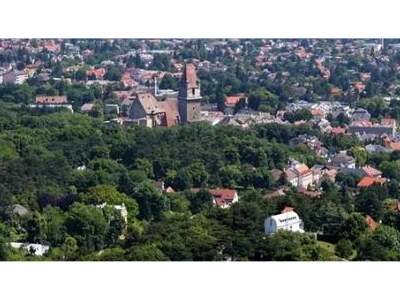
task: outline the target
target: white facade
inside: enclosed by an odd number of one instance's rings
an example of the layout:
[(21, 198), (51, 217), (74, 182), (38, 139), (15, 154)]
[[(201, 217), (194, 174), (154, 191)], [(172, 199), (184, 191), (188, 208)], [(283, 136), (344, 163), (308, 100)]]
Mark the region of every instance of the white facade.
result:
[(296, 161), (294, 161), (288, 170), (285, 171), (286, 178), (289, 183), (294, 187), (307, 189), (309, 187), (307, 186), (312, 186), (316, 181), (317, 183), (317, 177), (314, 178), (314, 175), (312, 171), (304, 164), (299, 163)]
[(303, 221), (299, 217), (297, 213), (292, 211), (284, 213), (277, 215), (271, 216), (266, 219), (264, 223), (265, 234), (270, 235), (275, 233), (281, 230), (286, 230), (290, 231), (304, 233), (303, 226)]
[(26, 243), (12, 242), (11, 241), (10, 246), (15, 249), (19, 249), (21, 248), (25, 250), (27, 252), (32, 254), (36, 256), (42, 256), (48, 252), (49, 250), (49, 246), (40, 244)]
[(49, 108), (53, 109), (58, 108), (65, 108), (69, 110), (72, 114), (74, 112), (73, 109), (72, 105), (68, 104), (30, 104), (29, 107), (32, 108)]
[(299, 186), (305, 189), (309, 188), (307, 187), (313, 185), (314, 181), (313, 174), (312, 172), (309, 172), (302, 176), (299, 176), (298, 180), (299, 180), (297, 187), (298, 186)]

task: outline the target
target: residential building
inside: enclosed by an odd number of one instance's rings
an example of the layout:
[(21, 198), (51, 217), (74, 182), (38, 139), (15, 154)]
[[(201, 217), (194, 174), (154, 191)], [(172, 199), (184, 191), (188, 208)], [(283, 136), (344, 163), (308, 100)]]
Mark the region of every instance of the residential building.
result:
[(67, 98), (66, 96), (55, 96), (37, 95), (36, 98), (35, 103), (38, 104), (48, 105), (51, 104), (55, 105), (66, 104), (68, 103)]
[(213, 204), (221, 208), (228, 208), (232, 206), (232, 204), (233, 204), (239, 201), (239, 197), (237, 191), (233, 189), (226, 189), (219, 188), (215, 189), (210, 189), (209, 192), (212, 195), (213, 199)]
[(353, 113), (352, 118), (351, 116), (352, 121), (369, 121), (371, 117), (370, 113), (366, 110), (362, 108), (357, 108)]
[(354, 169), (355, 167), (355, 159), (347, 154), (346, 151), (343, 151), (337, 154), (332, 157), (329, 163), (330, 166), (339, 169)]
[(72, 105), (68, 104), (67, 97), (65, 96), (56, 96), (38, 95), (35, 100), (35, 104), (30, 104), (29, 107), (34, 108), (48, 108), (52, 109), (57, 108), (65, 108), (72, 112), (73, 112), (73, 110)]
[(26, 253), (31, 254), (37, 256), (42, 256), (46, 254), (49, 251), (50, 247), (46, 245), (31, 243), (25, 243), (15, 242), (11, 242), (10, 245), (12, 248), (17, 249), (23, 249)]
[(226, 96), (224, 101), (225, 111), (226, 114), (233, 114), (235, 106), (242, 100), (246, 105), (247, 101), (247, 97), (243, 94), (236, 94), (238, 95)]
[(28, 78), (29, 77), (27, 72), (23, 71), (13, 70), (4, 74), (3, 75), (3, 81), (1, 81), (5, 84), (14, 84), (18, 85), (24, 83)]
[(296, 162), (298, 161), (293, 161), (290, 167), (286, 170), (285, 171), (285, 176), (288, 183), (297, 188), (302, 188), (306, 189), (310, 186), (314, 185), (314, 184), (319, 177), (314, 178), (313, 171), (306, 165), (302, 163)]
[(297, 213), (292, 210), (289, 210), (285, 212), (277, 215), (270, 216), (264, 220), (264, 226), (265, 234), (270, 235), (277, 233), (280, 230), (285, 230), (289, 231), (302, 233), (304, 232), (303, 225), (303, 221), (299, 217)]
[(368, 165), (365, 166), (361, 168), (364, 175), (365, 176), (378, 178), (382, 176), (383, 173), (379, 170), (372, 167)]
[(93, 68), (91, 69), (86, 71), (86, 76), (87, 74), (88, 78), (93, 79), (100, 80), (104, 79), (106, 73), (106, 69), (105, 68), (101, 68), (95, 69), (97, 68)]
[(357, 121), (351, 123), (348, 129), (349, 133), (363, 135), (367, 134), (368, 135), (373, 135), (380, 136), (385, 135), (392, 136), (396, 133), (397, 125), (395, 119), (382, 119), (381, 123), (373, 123), (367, 120)]
[(388, 149), (381, 145), (379, 145), (369, 144), (365, 146), (366, 151), (370, 154), (377, 153), (387, 153), (391, 152), (391, 149)]
[(386, 182), (386, 178), (378, 177), (372, 177), (366, 176), (362, 178), (357, 185), (357, 187), (362, 188), (366, 188), (375, 185), (381, 185), (385, 183)]

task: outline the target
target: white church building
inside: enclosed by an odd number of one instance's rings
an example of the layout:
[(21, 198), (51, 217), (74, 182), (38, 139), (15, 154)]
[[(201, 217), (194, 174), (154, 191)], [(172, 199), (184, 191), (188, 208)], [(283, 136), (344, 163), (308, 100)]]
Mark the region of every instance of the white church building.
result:
[(280, 230), (286, 230), (290, 231), (304, 233), (303, 226), (303, 221), (299, 217), (297, 213), (293, 211), (289, 211), (280, 214), (271, 216), (265, 219), (264, 226), (265, 234), (270, 235), (274, 234)]

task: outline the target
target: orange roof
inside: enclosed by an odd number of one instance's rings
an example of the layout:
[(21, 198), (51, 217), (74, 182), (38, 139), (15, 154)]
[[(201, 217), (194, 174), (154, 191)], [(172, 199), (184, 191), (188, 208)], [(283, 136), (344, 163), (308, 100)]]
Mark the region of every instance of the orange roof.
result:
[(97, 79), (102, 78), (103, 78), (106, 73), (106, 70), (104, 68), (100, 68), (98, 69), (93, 69), (87, 70), (86, 74), (88, 75), (86, 76), (95, 76)]
[(242, 96), (229, 96), (225, 98), (225, 105), (230, 106), (234, 106), (240, 101), (241, 97)]
[(369, 229), (373, 231), (380, 225), (370, 216), (368, 215), (367, 214), (365, 220), (367, 224)]
[(218, 188), (216, 189), (210, 189), (209, 192), (212, 195), (214, 199), (215, 204), (220, 207), (223, 207), (227, 205), (231, 205), (232, 204), (235, 197), (236, 191), (237, 190), (229, 189)]
[(365, 187), (369, 187), (375, 184), (382, 184), (386, 182), (386, 179), (384, 178), (377, 178), (368, 176), (364, 176), (360, 181), (357, 186), (361, 188)]

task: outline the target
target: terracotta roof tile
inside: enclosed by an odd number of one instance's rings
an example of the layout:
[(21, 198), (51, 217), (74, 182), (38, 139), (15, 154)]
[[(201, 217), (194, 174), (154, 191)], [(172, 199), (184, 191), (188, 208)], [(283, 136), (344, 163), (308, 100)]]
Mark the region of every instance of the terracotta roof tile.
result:
[(365, 187), (369, 187), (375, 184), (382, 184), (386, 182), (386, 179), (384, 178), (377, 178), (373, 177), (365, 176), (360, 181), (357, 186), (361, 188)]

